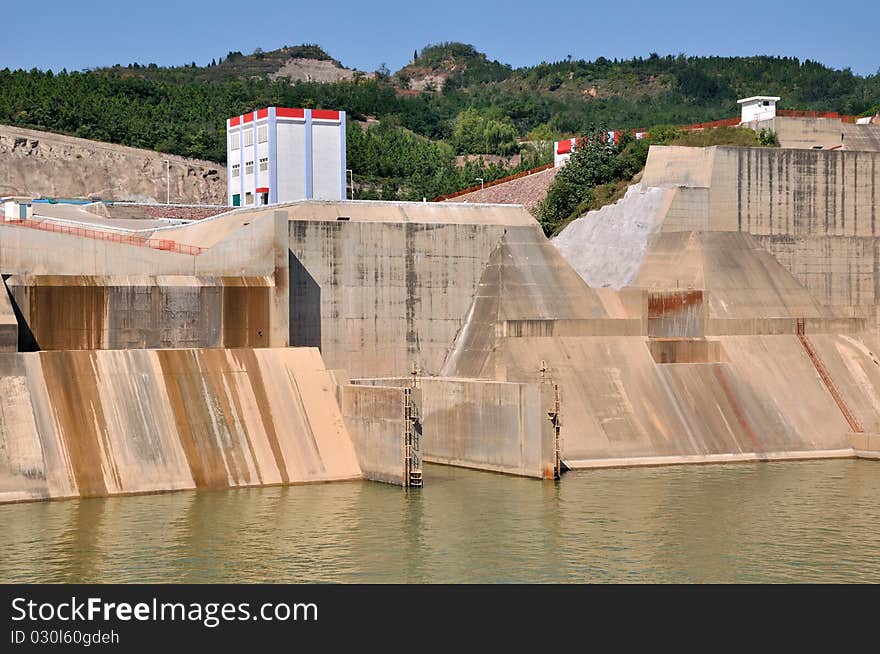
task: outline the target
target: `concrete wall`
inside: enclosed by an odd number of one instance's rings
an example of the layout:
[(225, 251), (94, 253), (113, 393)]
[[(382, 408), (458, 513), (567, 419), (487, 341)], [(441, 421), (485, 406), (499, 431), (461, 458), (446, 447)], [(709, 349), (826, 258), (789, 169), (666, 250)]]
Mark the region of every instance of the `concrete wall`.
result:
[(495, 224), (429, 224), (338, 221), (291, 221), (290, 226), (290, 344), (320, 347), (328, 366), (347, 369), (352, 376), (407, 374), (415, 363), (424, 374), (437, 373), (465, 317), (488, 257), (503, 235), (506, 227)]
[(18, 326), (17, 321), (12, 304), (9, 297), (6, 286), (5, 281), (0, 284), (0, 352), (16, 352), (18, 349)]
[[(555, 457), (554, 430), (546, 412), (553, 408), (553, 390), (549, 384), (524, 384), (462, 379), (418, 377), (416, 389), (420, 394), (421, 450), (424, 461), (536, 478), (553, 478)], [(355, 380), (358, 385), (400, 386), (412, 384), (411, 380), (403, 378)]]
[(43, 350), (208, 347), (265, 347), (269, 345), (270, 325), (270, 305), (273, 288), (273, 278), (219, 278), (178, 276), (148, 277), (12, 276), (7, 283), (38, 348)]
[(880, 151), (880, 125), (863, 125), (844, 123), (838, 118), (801, 118), (777, 116), (771, 120), (758, 122), (753, 128), (758, 129), (765, 128), (775, 131), (782, 148), (810, 149), (819, 148), (823, 149), (840, 148), (846, 151)]
[(226, 488), (361, 478), (361, 472), (334, 395), (334, 384), (315, 349), (80, 351), (0, 354), (0, 502), (111, 495), (182, 489)]
[(749, 232), (811, 293), (824, 304), (842, 306), (873, 304), (880, 300), (880, 256), (878, 252), (878, 191), (880, 187), (880, 153), (864, 151), (797, 150), (772, 148), (705, 148), (651, 147), (642, 184), (650, 186), (678, 186), (663, 222), (663, 231), (715, 230)]
[(880, 337), (875, 333), (849, 334), (812, 334), (808, 333), (808, 338), (816, 353), (850, 409), (865, 432), (880, 432)]
[[(675, 189), (643, 188), (640, 184), (628, 187), (625, 197), (615, 203), (587, 213), (565, 227), (560, 234), (552, 239), (553, 244), (584, 280), (592, 287), (607, 287), (618, 289), (632, 284), (642, 264), (649, 239), (659, 228), (675, 193)], [(591, 256), (582, 256), (586, 250)]]
[(380, 387), (344, 384), (339, 386), (340, 408), (356, 451), (360, 467), (366, 479), (399, 485), (406, 485), (405, 453), (405, 441), (406, 429), (404, 387)]
[[(286, 213), (267, 210), (247, 221), (232, 215), (173, 230), (159, 230), (156, 234), (179, 243), (207, 248), (199, 255), (190, 255), (66, 234), (0, 225), (0, 273), (22, 275), (38, 280), (56, 276), (45, 290), (34, 291), (33, 297), (39, 305), (42, 297), (53, 306), (65, 303), (72, 308), (78, 293), (85, 302), (80, 312), (99, 313), (109, 290), (87, 290), (88, 286), (98, 287), (112, 282), (83, 282), (84, 276), (119, 280), (119, 290), (109, 295), (117, 298), (124, 323), (119, 329), (152, 329), (149, 320), (138, 326), (125, 323), (125, 314), (144, 320), (149, 302), (159, 302), (158, 311), (178, 312), (177, 300), (188, 306), (198, 305), (200, 312), (213, 305), (212, 295), (223, 294), (222, 303), (235, 309), (222, 318), (224, 333), (239, 336), (215, 340), (210, 325), (222, 315), (202, 316), (206, 331), (198, 335), (160, 337), (153, 340), (136, 335), (122, 336), (122, 342), (167, 342), (173, 345), (286, 346), (289, 332), (288, 226)], [(199, 298), (190, 297), (195, 291), (180, 291), (169, 294), (154, 290), (134, 289), (138, 285), (149, 287), (173, 286), (178, 283), (185, 287), (202, 286)], [(85, 323), (88, 332), (111, 324), (90, 322), (84, 314), (82, 320), (73, 322), (70, 328), (77, 329)], [(189, 277), (183, 281), (143, 282), (143, 277)], [(110, 343), (103, 335), (91, 334), (82, 342), (92, 344)], [(197, 279), (215, 277), (215, 290), (207, 287), (214, 284)], [(19, 287), (36, 285), (26, 281), (18, 281)], [(206, 239), (205, 231), (213, 233), (215, 239)], [(155, 292), (159, 293), (159, 299), (146, 299)], [(167, 306), (162, 304), (162, 297), (170, 298)], [(163, 322), (157, 317), (153, 321), (157, 327)], [(268, 297), (265, 291), (254, 286), (268, 287)], [(64, 291), (50, 290), (65, 285)]]

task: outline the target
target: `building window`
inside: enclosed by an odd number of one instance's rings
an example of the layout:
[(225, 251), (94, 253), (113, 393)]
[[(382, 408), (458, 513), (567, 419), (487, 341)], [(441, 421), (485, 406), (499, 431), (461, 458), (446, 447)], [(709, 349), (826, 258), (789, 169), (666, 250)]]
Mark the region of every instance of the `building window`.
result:
[(248, 205), (252, 205), (254, 202), (254, 198), (253, 193), (249, 192), (246, 192), (245, 197), (245, 204)]
[(233, 164), (231, 170), (231, 175), (234, 179), (240, 176), (240, 164)]
[(263, 157), (259, 159), (259, 170), (260, 172), (264, 172), (268, 171), (268, 157)]
[(258, 142), (262, 143), (268, 141), (268, 125), (262, 125), (258, 127)]
[(240, 132), (236, 132), (231, 135), (231, 141), (230, 150), (236, 150), (240, 148)]
[(249, 129), (244, 132), (244, 147), (248, 147), (253, 145), (253, 130)]
[(248, 161), (245, 165), (245, 174), (248, 175), (252, 175), (254, 171), (254, 162), (252, 161)]

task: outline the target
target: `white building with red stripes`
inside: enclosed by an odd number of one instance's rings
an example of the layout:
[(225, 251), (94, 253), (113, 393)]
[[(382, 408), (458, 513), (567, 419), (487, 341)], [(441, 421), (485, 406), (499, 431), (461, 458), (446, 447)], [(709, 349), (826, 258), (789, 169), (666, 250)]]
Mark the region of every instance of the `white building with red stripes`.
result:
[[(577, 146), (578, 138), (575, 137), (554, 142), (554, 166), (558, 167), (566, 163)], [(607, 142), (619, 143), (623, 132), (616, 130), (607, 132)], [(647, 138), (650, 135), (645, 131), (632, 131), (631, 134), (637, 139)]]
[(258, 206), (306, 199), (327, 200), (346, 200), (346, 117), (344, 111), (269, 107), (227, 119), (228, 206)]

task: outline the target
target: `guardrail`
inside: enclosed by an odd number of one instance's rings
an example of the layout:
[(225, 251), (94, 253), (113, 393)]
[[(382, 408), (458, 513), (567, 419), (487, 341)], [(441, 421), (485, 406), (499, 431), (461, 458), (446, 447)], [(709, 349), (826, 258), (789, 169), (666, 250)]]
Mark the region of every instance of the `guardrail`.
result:
[(740, 123), (740, 117), (733, 117), (714, 121), (693, 124), (680, 127), (680, 129), (687, 131), (688, 130), (692, 130), (717, 127), (734, 126), (738, 126)]
[(43, 231), (70, 235), (128, 245), (143, 247), (164, 251), (195, 256), (204, 252), (205, 248), (178, 243), (169, 239), (152, 239), (131, 235), (127, 235), (49, 222), (45, 220), (38, 221), (34, 220), (12, 220), (0, 224), (21, 227)]
[(494, 180), (483, 184), (470, 187), (451, 194), (442, 195), (432, 199), (431, 202), (440, 202), (494, 186), (550, 169), (554, 167), (554, 163), (550, 163), (541, 166), (505, 177)]

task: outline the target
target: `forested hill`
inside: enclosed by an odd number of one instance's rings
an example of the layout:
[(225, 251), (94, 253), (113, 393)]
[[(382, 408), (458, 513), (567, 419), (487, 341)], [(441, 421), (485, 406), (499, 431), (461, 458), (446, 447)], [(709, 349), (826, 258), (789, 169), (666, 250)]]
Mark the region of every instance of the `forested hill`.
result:
[[(464, 169), (455, 166), (455, 155), (490, 154), (508, 157), (520, 151), (519, 139), (545, 140), (561, 134), (584, 133), (594, 125), (621, 128), (690, 123), (736, 115), (736, 98), (758, 94), (782, 95), (781, 107), (861, 114), (880, 108), (880, 75), (864, 77), (796, 58), (651, 56), (621, 61), (599, 58), (594, 61), (568, 60), (517, 69), (488, 58), (467, 44), (449, 43), (425, 47), (402, 69), (392, 74), (383, 65), (374, 73), (350, 70), (314, 44), (250, 53), (229, 52), (204, 66), (159, 67), (153, 64), (128, 64), (82, 72), (0, 71), (0, 122), (223, 162), (225, 118), (267, 105), (343, 108), (350, 114), (349, 159), (362, 193), (411, 199), (437, 195), (471, 184), (474, 177), (501, 177), (516, 161), (503, 160), (490, 166), (474, 163)], [(547, 161), (548, 151), (528, 149), (519, 168)]]

